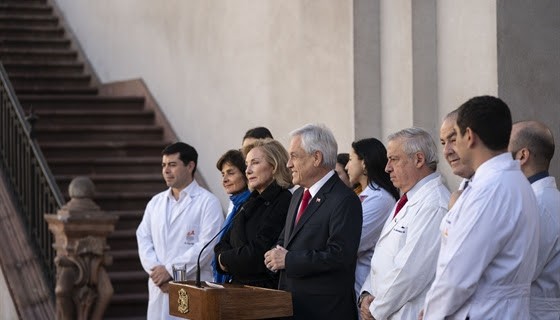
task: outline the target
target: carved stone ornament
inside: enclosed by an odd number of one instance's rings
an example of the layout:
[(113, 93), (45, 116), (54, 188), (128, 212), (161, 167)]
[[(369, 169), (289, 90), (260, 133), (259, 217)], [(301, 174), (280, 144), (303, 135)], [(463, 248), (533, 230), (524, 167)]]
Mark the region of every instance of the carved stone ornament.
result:
[(105, 311), (113, 294), (113, 289), (105, 267), (111, 264), (111, 257), (105, 254), (108, 249), (106, 242), (107, 235), (111, 233), (118, 218), (103, 212), (91, 199), (94, 190), (93, 183), (87, 177), (80, 177), (73, 180), (69, 188), (72, 199), (55, 214), (45, 214), (45, 220), (49, 223), (49, 228), (56, 238), (54, 247), (58, 253), (54, 260), (56, 267), (56, 285), (55, 289), (56, 301), (56, 319), (63, 320), (71, 320), (102, 319)]

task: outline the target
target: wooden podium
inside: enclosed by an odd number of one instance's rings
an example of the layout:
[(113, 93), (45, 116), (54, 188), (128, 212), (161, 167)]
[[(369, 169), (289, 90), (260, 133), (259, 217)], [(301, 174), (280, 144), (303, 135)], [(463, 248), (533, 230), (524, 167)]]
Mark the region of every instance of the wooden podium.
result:
[(169, 286), (169, 300), (170, 314), (177, 317), (195, 320), (240, 319), (262, 319), (274, 317), (287, 317), (293, 315), (291, 293), (284, 291), (249, 286), (230, 284), (216, 285), (203, 283), (201, 288), (196, 287), (194, 281), (176, 282), (170, 281)]

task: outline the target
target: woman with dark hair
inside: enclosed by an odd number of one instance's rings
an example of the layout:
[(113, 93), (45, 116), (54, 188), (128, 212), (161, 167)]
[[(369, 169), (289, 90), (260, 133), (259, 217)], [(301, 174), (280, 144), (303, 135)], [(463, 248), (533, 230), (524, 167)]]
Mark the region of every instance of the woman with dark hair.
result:
[(250, 198), (243, 206), (233, 221), (232, 226), (215, 247), (214, 251), (218, 261), (217, 268), (218, 273), (230, 275), (232, 283), (256, 286), (277, 289), (279, 273), (273, 273), (268, 270), (263, 262), (265, 252), (275, 245), (284, 226), (292, 194), (288, 190), (291, 186), (291, 175), (286, 165), (288, 160), (288, 154), (284, 147), (276, 140), (267, 139), (256, 141), (252, 144), (244, 148), (243, 152), (246, 156), (247, 167), (245, 171), (249, 187), (252, 191)]
[(380, 235), (382, 229), (389, 215), (399, 196), (398, 189), (393, 186), (389, 174), (385, 172), (385, 167), (387, 163), (387, 152), (385, 146), (378, 140), (374, 138), (369, 138), (353, 142), (349, 161), (346, 166), (351, 185), (360, 184), (362, 191), (358, 196), (362, 202), (362, 209), (363, 219), (361, 239), (358, 251), (358, 256), (356, 268), (355, 287), (357, 296), (359, 296), (361, 288), (368, 275), (375, 246)]
[[(231, 228), (233, 219), (243, 204), (248, 200), (251, 193), (248, 189), (247, 180), (245, 174), (246, 166), (243, 154), (237, 150), (230, 150), (221, 156), (216, 165), (217, 169), (221, 172), (222, 178), (222, 184), (226, 193), (230, 195), (231, 204), (231, 210), (226, 219), (224, 225), (224, 229), (219, 237), (220, 241)], [(230, 282), (232, 276), (223, 273), (219, 273), (217, 269), (217, 262), (216, 257), (212, 262), (212, 268), (215, 283), (225, 283)]]

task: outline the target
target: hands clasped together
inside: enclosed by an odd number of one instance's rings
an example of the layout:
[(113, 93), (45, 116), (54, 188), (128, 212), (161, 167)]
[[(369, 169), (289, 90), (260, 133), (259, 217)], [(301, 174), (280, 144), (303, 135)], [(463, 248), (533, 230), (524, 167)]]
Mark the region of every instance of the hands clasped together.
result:
[(264, 262), (266, 267), (273, 272), (277, 272), (279, 270), (285, 269), (285, 258), (288, 251), (281, 246), (277, 245), (276, 247), (266, 252), (264, 256)]
[(155, 284), (163, 291), (161, 292), (167, 293), (168, 291), (168, 284), (172, 277), (171, 276), (167, 271), (164, 265), (160, 265), (153, 267), (151, 270), (150, 277)]

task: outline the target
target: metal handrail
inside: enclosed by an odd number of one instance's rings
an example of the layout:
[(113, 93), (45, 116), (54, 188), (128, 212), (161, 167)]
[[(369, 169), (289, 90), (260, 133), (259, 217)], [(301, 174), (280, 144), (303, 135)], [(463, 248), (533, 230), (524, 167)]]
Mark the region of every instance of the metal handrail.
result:
[(25, 115), (1, 61), (0, 62), (0, 167), (5, 173), (10, 183), (29, 237), (33, 244), (44, 267), (45, 275), (50, 286), (54, 290), (54, 280), (56, 272), (54, 261), (55, 252), (52, 246), (53, 238), (43, 217), (44, 213), (55, 213), (64, 205), (65, 200), (33, 135), (31, 126), (26, 119)]

